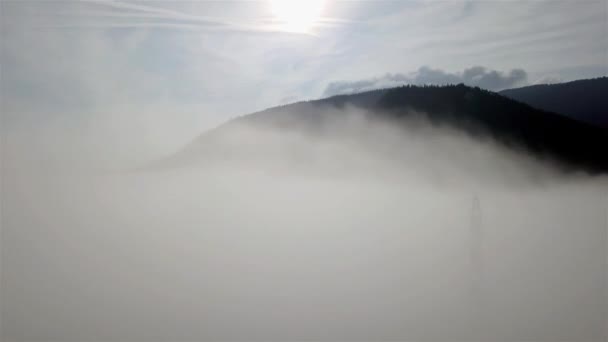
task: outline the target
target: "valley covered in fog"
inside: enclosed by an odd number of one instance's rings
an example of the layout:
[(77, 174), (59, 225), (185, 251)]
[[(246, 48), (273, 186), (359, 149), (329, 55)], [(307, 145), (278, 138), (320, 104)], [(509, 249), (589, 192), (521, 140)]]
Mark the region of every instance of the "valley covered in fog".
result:
[(443, 0), (369, 1), (313, 0), (192, 1), (141, 0), (0, 0), (0, 342), (218, 342), (223, 341), (608, 342), (608, 9), (606, 0)]
[[(608, 272), (608, 181), (605, 175), (563, 170), (558, 164), (504, 146), (487, 137), (475, 137), (449, 127), (432, 125), (420, 114), (400, 123), (370, 118), (359, 110), (351, 108), (322, 114), (322, 125), (312, 130), (281, 129), (239, 119), (204, 134), (175, 155), (111, 170), (65, 165), (48, 169), (15, 162), (2, 165), (2, 334), (12, 341), (88, 341), (217, 340), (369, 340), (600, 341), (606, 337)], [(12, 144), (11, 155), (18, 155), (21, 145)]]

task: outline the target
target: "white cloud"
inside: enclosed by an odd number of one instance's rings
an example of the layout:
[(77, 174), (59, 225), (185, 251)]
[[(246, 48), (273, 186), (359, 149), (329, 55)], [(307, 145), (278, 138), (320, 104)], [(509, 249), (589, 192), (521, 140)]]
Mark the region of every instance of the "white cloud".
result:
[(468, 85), (475, 86), (491, 90), (500, 90), (508, 88), (527, 84), (527, 72), (521, 69), (514, 69), (508, 72), (503, 72), (495, 70), (488, 70), (487, 68), (478, 66), (465, 69), (463, 72), (451, 73), (438, 69), (434, 69), (427, 67), (421, 67), (417, 71), (407, 74), (386, 74), (380, 77), (377, 77), (355, 81), (337, 81), (329, 83), (323, 94), (325, 96), (354, 93), (375, 89), (399, 86), (404, 84), (425, 85), (431, 84), (435, 85), (454, 84), (464, 83)]

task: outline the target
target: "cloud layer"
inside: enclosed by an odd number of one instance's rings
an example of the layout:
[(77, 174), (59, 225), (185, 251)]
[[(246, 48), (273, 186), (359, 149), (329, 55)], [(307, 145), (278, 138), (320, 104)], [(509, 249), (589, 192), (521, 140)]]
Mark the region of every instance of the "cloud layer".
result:
[(513, 69), (507, 72), (488, 69), (482, 66), (475, 66), (468, 68), (461, 72), (452, 73), (439, 69), (434, 69), (427, 66), (422, 66), (417, 71), (406, 74), (386, 74), (380, 77), (377, 77), (355, 81), (338, 81), (329, 83), (322, 95), (327, 96), (355, 93), (375, 89), (397, 86), (404, 84), (414, 84), (418, 85), (433, 84), (437, 85), (462, 83), (495, 91), (527, 84), (528, 80), (528, 76), (526, 71), (522, 69)]
[(364, 113), (332, 110), (324, 115), (338, 126), (324, 125), (332, 134), (309, 134), (245, 125), (222, 130), (217, 144), (204, 143), (197, 147), (217, 152), (215, 163), (206, 155), (202, 165), (151, 172), (54, 172), (36, 167), (0, 171), (2, 186), (2, 287), (2, 341), (197, 341), (262, 340), (501, 341), (604, 341), (606, 265), (605, 178), (562, 177), (495, 146), (421, 120), (403, 132), (392, 124), (365, 121)]

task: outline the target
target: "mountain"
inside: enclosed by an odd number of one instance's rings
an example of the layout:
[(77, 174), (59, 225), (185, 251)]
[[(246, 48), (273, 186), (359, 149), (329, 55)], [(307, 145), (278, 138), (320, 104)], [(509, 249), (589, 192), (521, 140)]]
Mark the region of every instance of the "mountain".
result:
[(580, 80), (564, 83), (546, 85), (536, 85), (505, 90), (498, 92), (502, 95), (510, 98), (530, 105), (536, 108), (557, 113), (582, 121), (606, 127), (608, 127), (608, 77), (603, 77), (592, 79)]
[[(172, 158), (172, 162), (186, 160), (196, 155), (200, 156), (224, 158), (231, 155), (265, 155), (275, 142), (264, 144), (256, 138), (246, 142), (235, 142), (225, 138), (226, 133), (245, 126), (274, 130), (280, 132), (305, 132), (314, 136), (329, 136), (342, 125), (344, 113), (354, 109), (365, 113), (366, 117), (388, 122), (395, 126), (412, 124), (409, 119), (423, 117), (434, 126), (455, 128), (481, 140), (491, 138), (504, 147), (519, 153), (523, 152), (538, 158), (553, 161), (568, 170), (585, 170), (589, 172), (608, 172), (608, 153), (604, 153), (608, 145), (608, 130), (550, 112), (538, 109), (493, 92), (460, 84), (444, 86), (404, 86), (349, 95), (340, 95), (328, 98), (276, 107), (240, 117), (204, 134), (178, 154)], [(244, 138), (247, 133), (237, 133)]]

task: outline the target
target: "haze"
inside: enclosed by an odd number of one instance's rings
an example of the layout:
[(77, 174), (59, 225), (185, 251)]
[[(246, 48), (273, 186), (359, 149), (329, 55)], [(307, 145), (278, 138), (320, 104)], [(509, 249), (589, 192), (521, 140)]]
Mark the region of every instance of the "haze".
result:
[(322, 124), (287, 128), (261, 124), (242, 116), (268, 107), (310, 99), (408, 84), (466, 84), (494, 91), (538, 83), (551, 83), (608, 75), (607, 13), (605, 1), (452, 1), (342, 2), (326, 0), (288, 6), (283, 2), (68, 2), (0, 1), (0, 340), (8, 342), (41, 341), (296, 341), (606, 341), (608, 337), (608, 178), (605, 173), (563, 168), (559, 161), (537, 156), (482, 135), (473, 136), (456, 127), (428, 122), (421, 111), (400, 122), (353, 106), (311, 112)]
[[(330, 117), (341, 117), (321, 135), (265, 129), (237, 122), (220, 137), (225, 150), (184, 166), (115, 172), (87, 172), (71, 169), (52, 172), (33, 169), (3, 169), (3, 246), (2, 301), (3, 337), (10, 341), (55, 340), (59, 341), (264, 340), (473, 340), (600, 341), (605, 337), (606, 305), (606, 177), (564, 174), (532, 158), (507, 151), (489, 141), (482, 144), (465, 135), (417, 120), (405, 134), (393, 125), (367, 121), (356, 111), (325, 113)], [(244, 148), (246, 158), (228, 151), (233, 147)], [(203, 148), (195, 143), (185, 151)]]

